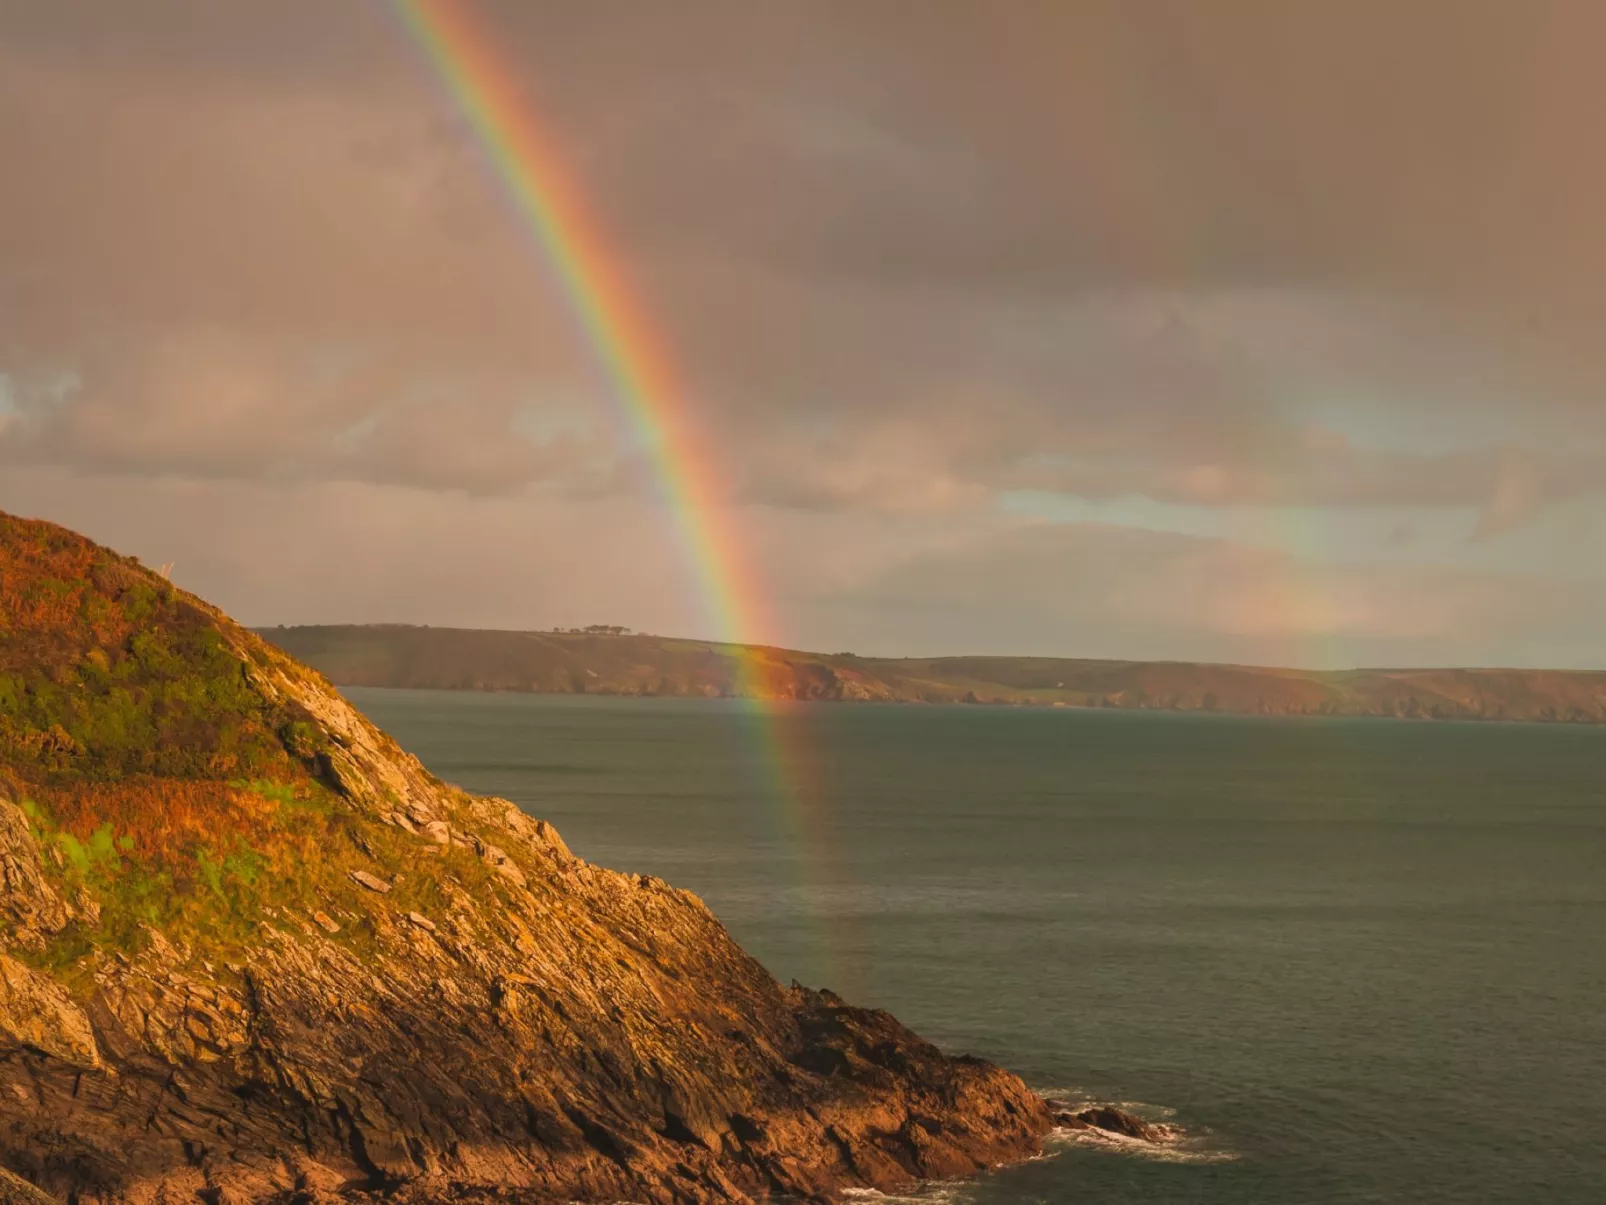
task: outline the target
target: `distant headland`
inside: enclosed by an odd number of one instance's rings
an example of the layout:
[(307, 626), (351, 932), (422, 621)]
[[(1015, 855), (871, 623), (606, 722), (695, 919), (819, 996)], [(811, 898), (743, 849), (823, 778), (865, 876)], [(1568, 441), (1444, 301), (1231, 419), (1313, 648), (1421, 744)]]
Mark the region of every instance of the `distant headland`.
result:
[(390, 625), (263, 627), (258, 633), (340, 685), (677, 697), (720, 697), (756, 693), (771, 699), (838, 701), (952, 703), (1217, 712), (1234, 714), (1368, 716), (1606, 724), (1606, 672), (1475, 668), (1364, 669), (1325, 671), (1205, 663), (984, 656), (885, 658), (741, 646), (632, 633), (610, 625), (543, 631), (507, 631)]

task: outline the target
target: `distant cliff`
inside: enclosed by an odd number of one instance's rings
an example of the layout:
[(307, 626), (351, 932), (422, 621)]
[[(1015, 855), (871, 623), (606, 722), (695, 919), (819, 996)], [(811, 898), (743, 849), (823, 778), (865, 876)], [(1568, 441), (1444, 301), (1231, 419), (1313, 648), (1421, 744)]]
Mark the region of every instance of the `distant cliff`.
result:
[(657, 879), (597, 868), (572, 855), (551, 827), (503, 801), (473, 796), (437, 780), (306, 667), (140, 565), (56, 526), (0, 515), (0, 1200), (152, 1205), (168, 1202), (435, 1205), (450, 1201), (728, 1203), (775, 1195), (823, 1203), (851, 1188), (902, 1189), (921, 1177), (952, 1177), (1036, 1153), (1054, 1117), (1017, 1077), (977, 1059), (949, 1057), (883, 1013), (852, 1007), (828, 992), (782, 986), (738, 946), (700, 900)]
[[(966, 656), (918, 659), (886, 659), (759, 648), (750, 650), (765, 696), (785, 699), (999, 704), (1211, 711), (1242, 714), (1336, 715), (1606, 723), (1606, 672), (1484, 669), (1373, 669), (1318, 671), (1195, 663)], [(498, 631), (389, 625), (262, 628), (259, 634), (340, 684), (478, 690), (678, 696), (725, 696), (743, 690), (733, 646), (652, 636)]]

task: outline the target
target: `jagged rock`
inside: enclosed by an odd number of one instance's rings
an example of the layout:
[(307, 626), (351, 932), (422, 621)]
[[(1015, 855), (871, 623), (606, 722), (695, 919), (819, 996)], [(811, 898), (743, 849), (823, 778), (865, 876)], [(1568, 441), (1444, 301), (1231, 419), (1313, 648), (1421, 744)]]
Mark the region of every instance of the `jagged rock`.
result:
[[(0, 734), (2, 780), (34, 791), (52, 825), (74, 815), (84, 842), (105, 814), (134, 827), (130, 845), (40, 844), (10, 787), (0, 806), (0, 937), (19, 957), (0, 955), (0, 1163), (77, 1205), (151, 1205), (165, 1201), (417, 1203), (502, 1197), (524, 1201), (744, 1202), (777, 1193), (823, 1202), (850, 1188), (900, 1189), (923, 1177), (962, 1175), (1036, 1153), (1052, 1118), (1017, 1077), (979, 1060), (949, 1057), (882, 1012), (854, 1008), (830, 993), (783, 986), (741, 949), (699, 899), (651, 877), (619, 874), (576, 859), (548, 824), (439, 782), (312, 672), (156, 576), (61, 529), (0, 517), (0, 667), (50, 683), (87, 665), (73, 714), (145, 696), (96, 693), (108, 665), (155, 694), (177, 673), (209, 674), (202, 686), (181, 680), (164, 712), (118, 719), (153, 726), (152, 745), (128, 751), (76, 739), (76, 763)], [(81, 877), (61, 848), (105, 868), (98, 925), (63, 903)], [(186, 717), (181, 707), (228, 704), (228, 715)], [(70, 585), (30, 593), (27, 574)]]
[(59, 932), (69, 922), (70, 910), (44, 873), (39, 847), (30, 830), (28, 820), (12, 795), (17, 793), (0, 776), (0, 923), (0, 935), (11, 944), (25, 948), (38, 948), (48, 936)]
[(5, 955), (0, 955), (0, 1049), (29, 1049), (80, 1069), (98, 1069), (102, 1067), (101, 1057), (89, 1019), (63, 988), (50, 978)]
[(27, 1181), (0, 1167), (0, 1205), (60, 1205), (57, 1201)]
[(1097, 1128), (1148, 1142), (1160, 1142), (1165, 1140), (1167, 1133), (1162, 1127), (1147, 1122), (1128, 1112), (1109, 1106), (1099, 1106), (1083, 1110), (1077, 1114), (1079, 1119)]
[(81, 888), (74, 894), (73, 902), (77, 920), (86, 927), (93, 928), (99, 924), (101, 916), (101, 908), (99, 903), (89, 891)]
[(1055, 1125), (1072, 1130), (1098, 1130), (1152, 1143), (1165, 1142), (1173, 1137), (1173, 1130), (1163, 1125), (1148, 1122), (1127, 1111), (1105, 1105), (1076, 1108), (1065, 1102), (1051, 1099), (1047, 1102)]
[(523, 873), (509, 855), (501, 848), (477, 838), (471, 838), (470, 843), (480, 857), (500, 874), (521, 888), (527, 885)]

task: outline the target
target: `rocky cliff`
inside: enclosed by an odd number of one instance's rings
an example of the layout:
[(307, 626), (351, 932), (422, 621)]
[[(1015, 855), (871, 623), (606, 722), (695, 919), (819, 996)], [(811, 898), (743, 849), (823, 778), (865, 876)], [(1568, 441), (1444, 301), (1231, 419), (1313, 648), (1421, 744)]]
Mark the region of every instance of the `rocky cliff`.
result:
[(854, 1008), (828, 992), (783, 987), (739, 948), (698, 899), (653, 878), (603, 871), (574, 857), (550, 827), (502, 801), (471, 796), (436, 780), (307, 668), (142, 567), (58, 527), (0, 515), (0, 1198), (24, 1199), (14, 1175), (58, 1198), (89, 1203), (483, 1199), (683, 1202), (736, 1201), (772, 1194), (827, 1200), (849, 1186), (893, 1188), (923, 1177), (961, 1175), (1036, 1151), (1050, 1112), (1017, 1078), (977, 1059), (947, 1057), (884, 1013)]
[[(385, 625), (264, 628), (261, 635), (344, 685), (673, 696), (720, 696), (758, 687), (768, 697), (799, 700), (1002, 704), (1152, 710), (1191, 710), (1264, 715), (1339, 715), (1429, 719), (1486, 719), (1606, 724), (1606, 672), (1472, 668), (1321, 671), (1216, 664), (1015, 657), (876, 658), (762, 647), (740, 650), (728, 645), (650, 636), (560, 632), (513, 632)], [(757, 673), (739, 673), (739, 660), (757, 667)]]

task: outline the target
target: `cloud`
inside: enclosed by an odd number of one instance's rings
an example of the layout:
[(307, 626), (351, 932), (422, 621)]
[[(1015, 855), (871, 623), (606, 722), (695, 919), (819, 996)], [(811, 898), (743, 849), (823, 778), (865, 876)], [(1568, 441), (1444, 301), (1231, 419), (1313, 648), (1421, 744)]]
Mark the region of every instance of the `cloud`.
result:
[[(1510, 532), (1532, 517), (1548, 503), (1572, 493), (1578, 486), (1570, 489), (1564, 475), (1531, 454), (1512, 450), (1500, 458), (1491, 477), (1489, 494), (1473, 538), (1481, 541)], [(1596, 466), (1588, 478), (1588, 487), (1599, 489), (1606, 485), (1606, 475)]]
[(62, 465), (88, 472), (138, 476), (263, 481), (348, 480), (494, 493), (540, 483), (578, 487), (606, 471), (612, 448), (598, 431), (569, 425), (542, 437), (530, 431), (541, 411), (534, 401), (522, 403), (497, 380), (431, 386), (427, 365), (409, 367), (390, 358), (348, 354), (326, 344), (291, 347), (218, 327), (159, 336), (137, 345), (109, 350), (86, 367), (87, 377), (47, 377), (14, 390), (16, 408), (0, 435), (0, 462)]
[[(582, 399), (564, 427), (599, 430), (594, 366), (472, 152), (455, 133), (443, 137), (440, 101), (380, 70), (319, 78), (272, 54), (243, 74), (227, 69), (227, 36), (254, 37), (257, 24), (243, 15), (237, 24), (210, 16), (195, 33), (129, 44), (100, 28), (69, 42), (21, 37), (0, 48), (0, 159), (29, 166), (0, 193), (0, 255), (9, 267), (0, 289), (0, 369), (17, 382), (17, 415), (0, 435), (0, 457), (98, 471), (262, 479), (290, 477), (408, 481), (422, 488), (505, 488), (549, 479), (606, 448), (531, 439), (517, 420), (524, 410), (550, 410), (554, 398)], [(174, 45), (189, 48), (176, 64), (161, 61)], [(51, 113), (48, 132), (32, 115)]]
[[(1522, 520), (1559, 501), (1606, 492), (1606, 427), (1587, 417), (1516, 408), (1503, 400), (1524, 385), (1411, 310), (1369, 299), (1284, 291), (1198, 295), (1114, 294), (1065, 309), (1018, 315), (1005, 324), (974, 308), (942, 319), (929, 353), (896, 361), (908, 369), (866, 406), (835, 395), (743, 429), (750, 496), (777, 504), (877, 508), (982, 505), (1003, 491), (1036, 490), (1096, 501), (1135, 495), (1166, 503), (1202, 506), (1438, 506), (1483, 511), (1521, 462), (1543, 486), (1530, 489)], [(1445, 414), (1395, 401), (1418, 396), (1456, 398)], [(888, 326), (868, 320), (859, 325), (887, 336)]]
[(1398, 522), (1390, 529), (1387, 539), (1388, 544), (1394, 547), (1407, 547), (1416, 542), (1420, 536), (1417, 530), (1412, 524), (1406, 522)]
[[(1415, 663), (1575, 664), (1606, 600), (1606, 582), (1556, 584), (1526, 575), (1418, 565), (1333, 566), (1227, 541), (1095, 524), (1024, 524), (946, 549), (933, 549), (884, 566), (853, 589), (840, 591), (821, 603), (846, 647), (887, 647), (879, 616), (898, 615), (898, 649), (913, 653), (1037, 653), (1143, 659), (1205, 660), (1321, 667)], [(1596, 653), (1587, 664), (1606, 664)]]
[[(1365, 0), (1315, 15), (1244, 0), (1209, 6), (1022, 0), (1005, 21), (983, 6), (932, 2), (911, 39), (905, 15), (874, 6), (813, 3), (543, 6), (478, 4), (527, 107), (546, 124), (612, 260), (679, 375), (675, 403), (709, 444), (708, 478), (798, 638), (893, 647), (923, 631), (959, 646), (1001, 630), (1064, 643), (1049, 610), (1025, 608), (1107, 575), (1106, 603), (1075, 613), (1113, 646), (1255, 651), (1252, 624), (1292, 657), (1318, 629), (1348, 647), (1422, 658), (1507, 648), (1538, 611), (1506, 600), (1511, 575), (1559, 598), (1606, 574), (1597, 546), (1538, 537), (1562, 510), (1606, 514), (1606, 367), (1597, 346), (1606, 311), (1606, 168), (1593, 152), (1605, 13), (1566, 3), (1468, 9), (1447, 41), (1440, 7)], [(523, 613), (483, 592), (557, 589), (539, 574), (477, 577), (469, 554), (526, 548), (563, 578), (560, 606), (607, 608), (577, 582), (586, 573), (637, 600), (686, 569), (654, 523), (644, 450), (565, 293), (437, 81), (384, 5), (0, 2), (0, 163), (16, 165), (0, 192), (0, 506), (47, 507), (196, 568), (222, 600), (262, 616), (380, 618), (405, 589), (431, 621)], [(999, 507), (1021, 490), (1093, 501), (1145, 497), (1171, 507), (1378, 510), (1384, 532), (1436, 507), (1465, 518), (1466, 549), (1430, 537), (1388, 544), (1385, 566), (1266, 562), (1219, 545), (1144, 545), (1145, 534), (1024, 535)], [(250, 565), (205, 554), (243, 531), (306, 544), (305, 598), (279, 591)], [(435, 559), (479, 584), (473, 606), (445, 587), (417, 592), (405, 531), (417, 522)], [(329, 572), (365, 540), (372, 595)], [(680, 604), (617, 620), (639, 627), (700, 623)], [(1310, 610), (1254, 609), (1278, 580)], [(1398, 628), (1412, 606), (1463, 636)], [(448, 547), (436, 523), (497, 533)], [(320, 505), (362, 516), (338, 533), (317, 517)], [(639, 571), (596, 567), (597, 549), (637, 559)], [(1433, 602), (1436, 582), (1477, 613)]]
[[(1369, 193), (1343, 213), (1315, 203), (1310, 180), (1250, 194), (1244, 165), (1210, 159), (1184, 190), (1163, 187), (1185, 162), (1201, 95), (1216, 98), (1223, 139), (1332, 183), (1375, 180), (1405, 152), (1398, 125), (1424, 133), (1463, 129), (1425, 84), (1383, 138), (1333, 127), (1332, 96), (1378, 103), (1335, 48), (1364, 46), (1379, 21), (1470, 107), (1487, 104), (1491, 64), (1428, 51), (1432, 25), (1373, 12), (1329, 23), (1324, 43), (1248, 7), (1219, 14), (1250, 62), (1279, 52), (1327, 83), (1273, 119), (1241, 90), (1239, 74), (1196, 63), (1142, 11), (1024, 6), (1021, 33), (948, 7), (932, 14), (919, 54), (876, 14), (775, 7), (764, 14), (716, 3), (624, 20), (489, 5), (484, 12), (536, 110), (551, 125), (646, 311), (683, 367), (687, 396), (749, 497), (772, 504), (945, 509), (1021, 487), (1199, 502), (1483, 503), (1491, 492), (1485, 466), (1508, 443), (1606, 443), (1606, 414), (1576, 399), (1606, 379), (1570, 338), (1587, 308), (1570, 254), (1524, 294), (1541, 317), (1496, 323), (1505, 289), (1450, 288), (1422, 256), (1465, 228), (1439, 221), (1444, 199), (1484, 169), (1453, 139), (1420, 169), (1431, 186), (1383, 211)], [(0, 371), (77, 374), (85, 389), (29, 454), (168, 470), (280, 472), (272, 456), (252, 457), (275, 408), (306, 432), (398, 423), (416, 381), (445, 383), (468, 430), (495, 431), (512, 395), (560, 399), (598, 430), (618, 405), (554, 283), (469, 136), (394, 21), (294, 5), (205, 10), (173, 1), (121, 22), (94, 5), (7, 6), (0, 90), (0, 154), (31, 169), (0, 195)], [(1342, 434), (1324, 454), (1303, 400), (1317, 393), (1418, 415), (1445, 440), (1467, 408), (1499, 412), (1520, 395), (1541, 430), (1499, 430), (1453, 459)], [(167, 411), (193, 417), (194, 453), (150, 414), (157, 376)], [(1456, 264), (1506, 268), (1509, 240), (1454, 248)], [(322, 360), (360, 355), (367, 383), (315, 381)], [(1043, 61), (1032, 28), (1083, 61), (1083, 77)], [(539, 455), (516, 471), (490, 443), (490, 478), (540, 477)], [(1480, 14), (1466, 38), (1502, 36), (1502, 21)], [(464, 480), (419, 466), (420, 487)], [(1478, 204), (1517, 204), (1482, 187)]]
[(683, 571), (683, 556), (670, 519), (639, 498), (577, 500), (544, 492), (485, 494), (356, 481), (306, 482), (293, 486), (258, 482), (89, 476), (58, 468), (19, 467), (9, 470), (0, 484), (0, 503), (9, 511), (59, 521), (154, 566), (175, 561), (174, 579), (247, 623), (400, 622), (515, 628), (607, 622), (670, 633), (709, 631), (709, 615), (693, 581)]

